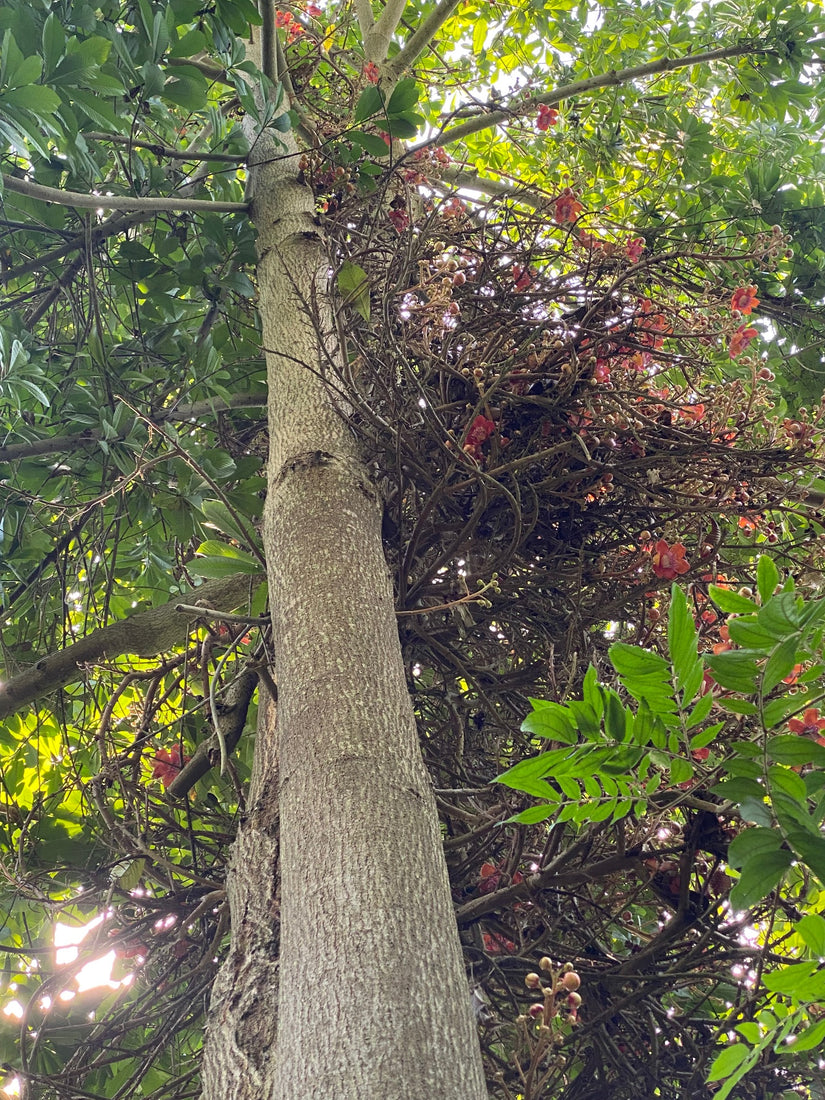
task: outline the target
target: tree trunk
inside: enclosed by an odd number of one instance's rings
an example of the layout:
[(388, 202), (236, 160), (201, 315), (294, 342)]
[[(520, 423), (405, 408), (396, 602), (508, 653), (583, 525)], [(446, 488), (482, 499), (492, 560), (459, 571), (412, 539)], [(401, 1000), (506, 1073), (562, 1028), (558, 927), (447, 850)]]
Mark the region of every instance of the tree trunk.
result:
[[(259, 302), (268, 367), (270, 451), (265, 525), (278, 699), (278, 736), (272, 722), (258, 732), (253, 788), (257, 791), (233, 861), (233, 937), (246, 936), (250, 910), (272, 902), (275, 890), (261, 891), (261, 873), (271, 882), (271, 857), (263, 854), (264, 867), (240, 864), (270, 850), (251, 841), (249, 829), (272, 822), (259, 799), (279, 799), (282, 908), (278, 1005), (265, 949), (246, 971), (234, 945), (217, 990), (205, 1067), (204, 1100), (371, 1100), (479, 1100), (487, 1095), (448, 883), (435, 804), (420, 749), (401, 656), (391, 586), (380, 537), (380, 502), (359, 457), (356, 441), (325, 380), (334, 354), (309, 319), (306, 303), (323, 301), (328, 266), (315, 223), (313, 194), (297, 180), (297, 156), (260, 139), (254, 149), (253, 214), (259, 237)], [(214, 1068), (234, 1047), (250, 1064), (235, 1078)], [(237, 989), (233, 1001), (227, 990), (232, 981), (254, 982), (259, 977), (254, 1007)], [(277, 1057), (250, 1048), (266, 1042), (277, 1010)], [(279, 770), (279, 790), (265, 789), (257, 778)]]

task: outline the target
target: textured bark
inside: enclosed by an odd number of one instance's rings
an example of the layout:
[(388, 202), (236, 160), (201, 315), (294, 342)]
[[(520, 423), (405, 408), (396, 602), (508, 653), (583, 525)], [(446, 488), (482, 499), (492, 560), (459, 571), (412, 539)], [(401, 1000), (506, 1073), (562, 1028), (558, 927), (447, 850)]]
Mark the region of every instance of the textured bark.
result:
[[(280, 771), (281, 954), (276, 1058), (245, 1055), (245, 1071), (232, 1081), (217, 1063), (235, 1047), (249, 1047), (249, 1012), (258, 1014), (253, 1034), (264, 1038), (276, 1009), (272, 982), (262, 976), (262, 961), (237, 957), (237, 936), (246, 937), (245, 925), (234, 926), (231, 967), (223, 973), (209, 1029), (213, 1048), (205, 1064), (204, 1100), (367, 1100), (402, 1096), (407, 1100), (480, 1100), (486, 1092), (449, 889), (435, 804), (421, 755), (401, 657), (390, 581), (382, 550), (379, 501), (359, 458), (355, 441), (323, 378), (337, 349), (325, 345), (308, 318), (306, 304), (322, 297), (327, 265), (313, 217), (314, 197), (295, 177), (297, 159), (259, 139), (254, 149), (253, 214), (259, 234), (259, 297), (268, 367), (270, 452), (264, 534), (273, 610), (274, 673), (278, 684), (278, 741), (273, 727), (259, 730), (254, 771), (259, 797), (277, 792), (258, 777)], [(266, 846), (261, 857), (245, 825), (233, 863), (233, 920), (255, 921), (251, 911), (272, 901), (261, 889), (259, 868), (248, 861), (262, 858), (269, 876), (273, 857)], [(237, 1007), (227, 1012), (227, 988), (234, 983)], [(253, 981), (258, 1000), (237, 986)]]
[[(273, 751), (258, 754), (246, 812), (233, 847), (226, 887), (230, 909), (232, 934), (229, 954), (221, 967), (213, 985), (202, 1072), (204, 1100), (261, 1100), (270, 1095), (270, 1083), (273, 1077), (277, 1018), (278, 950), (279, 933), (277, 755)], [(261, 690), (259, 704), (258, 743), (272, 744), (276, 723), (274, 702)]]

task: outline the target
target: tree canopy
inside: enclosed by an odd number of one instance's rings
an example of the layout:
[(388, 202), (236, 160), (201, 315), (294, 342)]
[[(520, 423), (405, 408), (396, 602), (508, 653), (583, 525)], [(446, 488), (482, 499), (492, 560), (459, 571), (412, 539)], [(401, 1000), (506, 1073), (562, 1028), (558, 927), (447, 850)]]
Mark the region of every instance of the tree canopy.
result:
[[(356, 600), (316, 599), (315, 648), (283, 656), (276, 645), (309, 604), (278, 585), (271, 501), (290, 474), (358, 464), (358, 495), (379, 511), (404, 675), (432, 788), (489, 1095), (494, 1098), (821, 1096), (825, 935), (825, 765), (822, 424), (824, 18), (819, 4), (448, 0), (286, 4), (250, 0), (0, 1), (0, 500), (0, 840), (4, 961), (0, 1047), (7, 1095), (175, 1099), (200, 1094), (203, 1034), (228, 996), (217, 969), (246, 943), (226, 878), (233, 842), (252, 817), (278, 838), (278, 751), (262, 762), (261, 742), (290, 690), (289, 661), (309, 661), (309, 682), (342, 674), (364, 628)], [(295, 526), (295, 573), (323, 573), (323, 529), (305, 549)], [(256, 919), (274, 960), (281, 898), (274, 884)], [(430, 874), (411, 858), (386, 885), (406, 900)], [(307, 398), (273, 384), (273, 359), (305, 371)], [(285, 224), (281, 290), (265, 272), (271, 230)], [(344, 744), (348, 686), (317, 741)], [(393, 705), (367, 685), (361, 702), (379, 731)], [(303, 974), (307, 1013), (324, 1024), (326, 990)], [(267, 207), (255, 185), (273, 165), (287, 194)], [(356, 794), (382, 820), (408, 812), (379, 802), (368, 782)], [(355, 986), (332, 941), (322, 969)], [(73, 960), (55, 951), (69, 928), (86, 933)], [(404, 1019), (381, 1022), (388, 1046), (405, 1045)], [(341, 758), (318, 761), (317, 804)], [(415, 968), (400, 944), (387, 985)], [(322, 862), (322, 832), (293, 875)], [(362, 523), (330, 497), (329, 521)], [(271, 457), (286, 435), (297, 440), (279, 467)], [(103, 985), (82, 968), (105, 959)], [(327, 405), (310, 426), (315, 387)], [(352, 891), (369, 896), (368, 870)]]

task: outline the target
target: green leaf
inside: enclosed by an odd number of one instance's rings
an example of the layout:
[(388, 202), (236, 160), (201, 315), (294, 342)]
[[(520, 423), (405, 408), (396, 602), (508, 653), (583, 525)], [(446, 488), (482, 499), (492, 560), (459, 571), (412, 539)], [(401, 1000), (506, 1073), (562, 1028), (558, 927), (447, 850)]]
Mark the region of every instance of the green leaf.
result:
[(757, 858), (748, 859), (743, 866), (739, 878), (730, 892), (730, 905), (735, 910), (748, 910), (776, 888), (793, 861), (792, 853), (780, 849), (775, 851), (762, 851)]
[(196, 55), (207, 46), (208, 42), (204, 32), (196, 28), (192, 28), (185, 33), (171, 48), (168, 52), (169, 56), (179, 58), (189, 58)]
[(688, 760), (678, 757), (672, 760), (670, 768), (670, 781), (672, 785), (676, 786), (691, 779), (694, 773), (693, 765)]
[(522, 783), (534, 779), (538, 779), (552, 773), (555, 766), (567, 759), (570, 753), (570, 748), (563, 748), (549, 751), (519, 762), (509, 769), (497, 776), (494, 780), (517, 790), (526, 790)]
[(821, 1020), (792, 1037), (783, 1049), (789, 1050), (793, 1053), (817, 1049), (825, 1040), (825, 1020)]
[(786, 831), (788, 841), (793, 849), (819, 880), (825, 888), (825, 837), (814, 833), (813, 827), (811, 830), (799, 829)]
[(32, 55), (22, 60), (12, 77), (8, 81), (8, 88), (27, 87), (39, 79), (42, 69), (42, 63), (40, 58), (36, 55)]
[(522, 731), (573, 745), (577, 740), (577, 731), (567, 708), (559, 704), (551, 702), (543, 702), (539, 708), (534, 701), (535, 710), (524, 720), (521, 726)]
[(795, 766), (814, 762), (818, 767), (825, 767), (825, 746), (821, 746), (801, 735), (778, 735), (768, 740), (766, 747), (767, 755), (777, 763)]
[(368, 277), (364, 269), (348, 260), (342, 263), (337, 278), (337, 285), (343, 299), (343, 304), (354, 307), (363, 319), (368, 322), (370, 318), (370, 290)]
[(773, 650), (762, 673), (762, 689), (764, 693), (769, 693), (792, 671), (797, 662), (797, 650), (798, 638), (794, 635), (784, 641)]
[(782, 835), (777, 829), (756, 827), (744, 830), (731, 840), (728, 849), (728, 864), (733, 867), (742, 867), (747, 860), (757, 858), (761, 853), (776, 851), (782, 846)]
[(668, 677), (670, 670), (668, 662), (658, 654), (640, 647), (617, 642), (610, 646), (608, 654), (612, 664), (620, 675), (630, 677), (647, 676)]
[(819, 914), (810, 913), (798, 920), (794, 926), (796, 931), (802, 938), (814, 956), (818, 959), (825, 958), (825, 917)]
[[(684, 591), (674, 583), (671, 592), (671, 600), (668, 619), (668, 646), (672, 665), (676, 675), (676, 683), (678, 688), (684, 691), (686, 682), (691, 681), (695, 683), (696, 668), (701, 669), (701, 660), (697, 654), (697, 633), (693, 617), (688, 610), (686, 597)], [(698, 684), (692, 693), (683, 698), (683, 705), (688, 706), (698, 688)]]
[(772, 559), (766, 555), (761, 555), (758, 560), (757, 569), (757, 586), (763, 605), (772, 597), (780, 581), (778, 570)]
[(387, 114), (391, 116), (403, 114), (418, 104), (421, 95), (419, 86), (413, 78), (404, 78), (397, 83), (391, 94), (387, 107)]
[(558, 812), (558, 806), (544, 804), (530, 807), (508, 819), (509, 821), (525, 824), (535, 824), (546, 820)]
[(754, 779), (735, 778), (723, 781), (711, 788), (711, 793), (715, 794), (722, 798), (739, 801), (747, 797), (758, 799), (764, 797), (765, 791)]
[(389, 156), (390, 150), (383, 138), (377, 135), (355, 130), (357, 131), (350, 131), (347, 136), (349, 140), (363, 148), (369, 155), (380, 158)]
[(749, 1047), (743, 1043), (735, 1043), (722, 1051), (716, 1058), (712, 1064), (707, 1077), (708, 1082), (713, 1082), (721, 1080), (727, 1077), (742, 1064), (750, 1052)]
[(426, 120), (420, 115), (413, 114), (409, 116), (392, 116), (386, 120), (386, 128), (392, 138), (407, 139), (412, 138), (416, 136)]
[(720, 653), (708, 659), (708, 664), (714, 678), (721, 687), (747, 694), (755, 694), (757, 690), (757, 679), (759, 671), (756, 659), (752, 651), (744, 650), (735, 650)]
[(384, 103), (383, 96), (377, 86), (370, 85), (364, 89), (359, 98), (353, 117), (354, 122), (358, 123), (373, 117), (380, 112), (384, 112)]
[(249, 557), (245, 560), (220, 556), (213, 556), (203, 555), (195, 558), (188, 564), (187, 568), (193, 575), (208, 579), (219, 579), (234, 575), (238, 573), (259, 574), (263, 571), (261, 565)]
[(820, 963), (816, 960), (787, 965), (763, 976), (764, 985), (771, 992), (778, 993), (804, 1001), (817, 1001), (825, 998), (825, 971), (820, 970)]
[(249, 546), (250, 532), (240, 523), (238, 518), (222, 500), (208, 499), (201, 503), (200, 510), (209, 525), (221, 532)]
[(711, 584), (708, 589), (709, 594), (714, 603), (724, 612), (743, 613), (755, 612), (758, 608), (753, 601), (731, 590)]
[(175, 69), (172, 76), (165, 83), (161, 93), (163, 98), (168, 101), (179, 105), (190, 111), (196, 112), (202, 110), (206, 103), (208, 92), (208, 85), (204, 76), (197, 70), (192, 67)]

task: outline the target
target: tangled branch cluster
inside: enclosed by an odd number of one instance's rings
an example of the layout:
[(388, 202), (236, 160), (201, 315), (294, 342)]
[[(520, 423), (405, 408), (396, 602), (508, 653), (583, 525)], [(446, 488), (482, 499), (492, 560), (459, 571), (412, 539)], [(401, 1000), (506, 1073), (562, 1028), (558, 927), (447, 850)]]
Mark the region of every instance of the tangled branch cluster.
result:
[[(495, 1095), (639, 1096), (639, 1089), (667, 1096), (712, 1095), (703, 1082), (715, 1011), (748, 991), (727, 977), (733, 968), (746, 975), (755, 957), (720, 911), (698, 929), (698, 913), (670, 922), (681, 873), (698, 886), (697, 898), (723, 898), (722, 843), (695, 843), (701, 821), (725, 834), (711, 801), (675, 794), (670, 804), (642, 821), (589, 826), (575, 839), (564, 828), (502, 832), (498, 825), (521, 804), (482, 785), (527, 748), (516, 732), (532, 695), (563, 699), (590, 660), (603, 661), (605, 621), (618, 619), (625, 637), (650, 641), (658, 592), (681, 575), (697, 590), (742, 559), (738, 531), (762, 526), (793, 555), (793, 516), (815, 465), (820, 409), (794, 420), (774, 416), (773, 374), (748, 346), (768, 332), (751, 324), (758, 301), (745, 273), (781, 254), (788, 244), (777, 231), (746, 246), (724, 241), (706, 249), (652, 245), (633, 235), (580, 230), (580, 205), (569, 190), (548, 201), (545, 213), (526, 213), (507, 203), (470, 211), (454, 198), (405, 221), (397, 216), (417, 204), (399, 184), (377, 204), (344, 204), (332, 224), (332, 269), (345, 257), (366, 271), (371, 297), (370, 318), (351, 312), (339, 337), (348, 368), (340, 383), (356, 401), (356, 422), (386, 498), (385, 543), (396, 579), (401, 632), (428, 762), (435, 779), (468, 967), (491, 1003), (479, 1010), (489, 1027), (485, 1051)], [(586, 1003), (577, 1028), (533, 1039), (523, 978), (542, 954), (575, 961)], [(753, 1075), (747, 1088), (776, 1083), (774, 1068)], [(577, 1058), (588, 1070), (568, 1075)], [(638, 1076), (627, 1082), (628, 1057)]]

